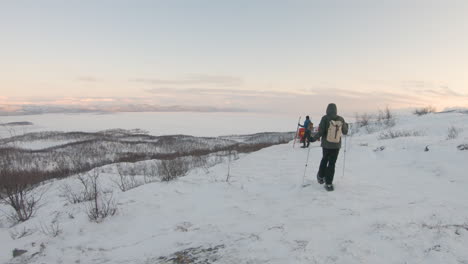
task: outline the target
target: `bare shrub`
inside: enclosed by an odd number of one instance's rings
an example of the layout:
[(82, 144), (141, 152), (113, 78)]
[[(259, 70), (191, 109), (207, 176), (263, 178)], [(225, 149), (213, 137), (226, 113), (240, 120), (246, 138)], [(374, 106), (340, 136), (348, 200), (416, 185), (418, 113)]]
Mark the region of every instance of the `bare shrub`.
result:
[(355, 120), (356, 118), (355, 124), (351, 129), (351, 134), (353, 134), (359, 132), (362, 128), (363, 130), (364, 128), (367, 133), (371, 133), (375, 131), (376, 127), (375, 128), (376, 121), (374, 120), (374, 116), (367, 114), (368, 113), (360, 114), (356, 113)]
[(448, 133), (447, 138), (449, 140), (457, 138), (461, 129), (459, 129), (453, 126), (452, 126), (448, 129)]
[(9, 232), (10, 236), (13, 240), (19, 239), (30, 235), (34, 232), (32, 231), (34, 230), (28, 229), (25, 227), (21, 228), (23, 229), (14, 229)]
[(118, 173), (123, 175), (136, 176), (138, 173), (138, 167), (133, 163), (117, 163), (116, 166)]
[[(127, 175), (137, 175), (136, 179), (142, 178), (141, 182), (152, 182), (160, 179), (159, 172), (166, 171), (164, 178), (171, 178), (172, 173), (166, 173), (174, 169), (164, 168), (167, 164), (159, 168), (160, 160), (167, 160), (182, 159), (189, 164), (181, 168), (183, 173), (175, 173), (182, 175), (190, 168), (210, 166), (211, 154), (235, 150), (241, 153), (256, 151), (270, 146), (289, 142), (295, 133), (260, 133), (249, 135), (237, 135), (221, 137), (196, 137), (180, 135), (164, 136), (159, 137), (146, 135), (144, 131), (115, 130), (94, 133), (76, 132), (41, 132), (16, 135), (11, 134), (10, 138), (0, 139), (0, 163), (3, 158), (11, 172), (21, 172), (41, 181), (56, 178), (61, 178), (84, 173), (98, 167), (123, 162), (130, 162), (143, 166), (133, 166)], [(84, 188), (82, 192), (68, 192), (73, 189), (63, 185), (62, 192), (70, 203), (78, 203), (93, 198), (87, 195), (80, 196), (89, 192)], [(37, 140), (55, 140), (64, 141), (65, 143), (41, 149), (30, 150), (21, 148), (25, 143)], [(227, 155), (218, 160), (225, 162)], [(155, 162), (143, 162), (151, 160)]]
[(97, 180), (99, 176), (99, 172), (95, 169), (92, 173), (88, 172), (89, 173), (80, 173), (77, 178), (81, 184), (82, 188), (82, 197), (83, 197), (82, 201), (88, 201), (93, 200), (95, 199), (97, 194), (96, 192), (96, 188)]
[(189, 168), (188, 163), (183, 161), (185, 160), (179, 158), (175, 158), (177, 159), (169, 160), (162, 160), (159, 165), (158, 170), (158, 174), (160, 177), (162, 181), (170, 181), (176, 179), (176, 178), (184, 175), (188, 172)]
[(432, 106), (426, 106), (428, 107), (418, 108), (420, 109), (415, 109), (413, 113), (418, 116), (420, 116), (425, 115), (430, 113), (434, 113), (436, 112), (436, 108)]
[(379, 109), (378, 114), (376, 120), (377, 123), (382, 124), (384, 119), (384, 113), (383, 111)]
[(0, 203), (8, 205), (13, 208), (14, 212), (8, 216), (13, 223), (23, 222), (27, 220), (35, 214), (40, 205), (40, 201), (46, 190), (46, 189), (36, 188), (41, 178), (35, 178), (33, 174), (29, 173), (24, 173), (21, 171), (12, 171), (7, 167), (3, 167), (4, 164), (0, 164)]
[(62, 234), (62, 230), (60, 226), (59, 219), (58, 221), (59, 214), (56, 214), (56, 215), (49, 225), (47, 225), (41, 222), (40, 224), (40, 228), (41, 232), (42, 233), (47, 236), (53, 237), (57, 237), (61, 232)]
[(379, 111), (377, 118), (377, 123), (383, 125), (387, 127), (391, 127), (395, 125), (395, 117), (388, 107), (386, 107), (384, 111), (380, 110)]
[(158, 165), (156, 161), (151, 161), (147, 163), (145, 163), (145, 169), (143, 172), (144, 179), (144, 183), (149, 183), (154, 182), (158, 180)]
[(463, 229), (467, 231), (468, 231), (468, 223), (458, 224), (446, 224), (438, 223), (433, 225), (424, 223), (422, 225), (423, 228), (440, 231), (446, 229), (457, 229), (455, 230)]
[(96, 222), (100, 222), (104, 219), (110, 216), (114, 216), (117, 211), (117, 206), (112, 194), (108, 195), (104, 195), (103, 193), (99, 196), (100, 197), (95, 199), (95, 201), (90, 202), (87, 207), (87, 211), (88, 218), (92, 221)]
[(120, 190), (124, 192), (142, 185), (142, 183), (138, 181), (136, 177), (137, 173), (135, 166), (136, 165), (130, 165), (127, 163), (121, 164), (123, 163), (120, 163), (116, 165), (116, 166), (118, 174), (118, 179), (112, 181), (119, 187)]
[(360, 115), (356, 113), (355, 120), (356, 118), (356, 125), (359, 127), (364, 127), (369, 126), (370, 122), (372, 118), (372, 116), (365, 113)]
[(88, 174), (84, 173), (81, 173), (76, 177), (80, 184), (80, 190), (75, 190), (68, 184), (64, 184), (60, 187), (61, 189), (61, 195), (70, 203), (74, 204), (81, 203), (87, 201), (93, 200), (95, 198), (92, 186), (93, 182), (92, 178)]
[(86, 201), (85, 196), (83, 192), (78, 192), (73, 189), (69, 184), (64, 184), (60, 186), (61, 194), (62, 197), (65, 197), (66, 201), (73, 204), (82, 203), (80, 202)]
[(68, 184), (62, 184), (60, 187), (61, 192), (61, 196), (65, 198), (68, 202), (74, 204), (82, 202), (81, 197), (78, 193), (74, 191), (72, 187)]
[(387, 106), (384, 110), (379, 110), (377, 115), (371, 115), (366, 113), (362, 114), (355, 113), (355, 124), (350, 127), (349, 131), (349, 135), (352, 135), (362, 130), (360, 129), (365, 129), (365, 132), (371, 133), (382, 130), (384, 128), (392, 127), (396, 124), (396, 120), (395, 116)]
[(423, 136), (421, 135), (424, 135), (420, 132), (416, 131), (395, 130), (388, 130), (380, 133), (380, 134), (378, 137), (378, 139), (384, 140), (385, 139), (392, 139), (400, 137)]
[(86, 212), (90, 220), (95, 222), (99, 222), (109, 216), (112, 216), (116, 213), (117, 209), (115, 201), (113, 198), (112, 194), (105, 194), (101, 189), (99, 183), (99, 178), (100, 174), (98, 170), (94, 170), (87, 174), (87, 179), (90, 184), (89, 184), (91, 196), (94, 198), (86, 205)]
[(208, 157), (211, 155), (206, 155), (202, 156), (193, 156), (192, 159), (193, 166), (196, 167), (202, 168), (206, 169), (208, 165)]

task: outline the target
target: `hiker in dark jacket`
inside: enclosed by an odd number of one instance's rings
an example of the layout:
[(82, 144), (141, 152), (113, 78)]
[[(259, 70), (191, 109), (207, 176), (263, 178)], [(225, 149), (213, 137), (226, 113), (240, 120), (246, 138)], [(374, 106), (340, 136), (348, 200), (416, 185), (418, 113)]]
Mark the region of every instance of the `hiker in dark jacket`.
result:
[[(335, 166), (341, 146), (341, 134), (347, 135), (348, 131), (348, 125), (341, 116), (337, 116), (337, 108), (335, 104), (332, 103), (327, 106), (326, 114), (321, 119), (318, 133), (312, 138), (312, 142), (321, 139), (321, 145), (323, 154), (318, 173), (317, 174), (317, 179), (320, 184), (325, 183), (325, 188), (328, 190), (333, 190), (333, 184), (332, 186), (335, 170)], [(329, 131), (334, 134), (328, 135)], [(329, 127), (333, 126), (330, 130)]]
[(302, 126), (299, 122), (298, 126), (303, 127), (305, 128), (305, 132), (302, 139), (303, 140), (303, 144), (302, 148), (310, 147), (309, 146), (311, 134), (311, 130), (312, 124), (310, 120), (309, 116), (306, 116), (306, 120), (305, 120), (303, 125)]

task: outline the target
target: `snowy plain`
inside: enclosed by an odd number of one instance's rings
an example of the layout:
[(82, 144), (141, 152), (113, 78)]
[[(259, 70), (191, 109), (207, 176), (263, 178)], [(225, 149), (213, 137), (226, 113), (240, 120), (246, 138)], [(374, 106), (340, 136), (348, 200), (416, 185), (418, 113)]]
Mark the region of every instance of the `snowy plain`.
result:
[[(73, 114), (50, 114), (15, 116), (0, 116), (0, 123), (27, 121), (34, 124), (30, 126), (18, 126), (10, 131), (0, 129), (0, 136), (9, 136), (10, 132), (16, 135), (30, 132), (47, 131), (61, 131), (68, 132), (73, 131), (94, 132), (111, 129), (141, 129), (146, 131), (155, 136), (179, 134), (198, 136), (215, 136), (245, 134), (250, 134), (260, 132), (285, 132), (294, 130), (298, 119), (298, 116), (254, 113), (234, 113), (236, 112), (208, 113), (172, 112), (138, 112), (134, 113), (121, 113), (103, 114), (95, 113)], [(317, 116), (317, 121), (321, 118)]]
[[(103, 168), (103, 180), (112, 191), (117, 202), (117, 214), (97, 224), (89, 221), (82, 204), (71, 204), (64, 200), (60, 187), (65, 183), (76, 184), (76, 177), (52, 181), (41, 187), (48, 189), (37, 215), (23, 223), (11, 227), (5, 216), (0, 216), (0, 263), (270, 263), (468, 263), (468, 150), (457, 149), (458, 145), (468, 144), (468, 114), (446, 113), (421, 116), (399, 115), (391, 131), (411, 132), (409, 136), (385, 139), (381, 136), (387, 129), (356, 132), (346, 138), (346, 151), (341, 150), (336, 168), (334, 192), (327, 192), (314, 180), (322, 154), (318, 143), (313, 143), (309, 149), (293, 148), (293, 143), (273, 146), (250, 154), (243, 154), (229, 164), (224, 163), (208, 168), (192, 170), (185, 176), (171, 182), (153, 182), (125, 192), (118, 190), (109, 179), (115, 177), (109, 165)], [(296, 124), (297, 116), (279, 120), (261, 118), (243, 119), (236, 114), (228, 120), (213, 116), (198, 120), (192, 124), (193, 133), (184, 133), (185, 127), (167, 128), (161, 122), (153, 131), (150, 124), (139, 126), (124, 113), (115, 118), (116, 125), (127, 124), (128, 128), (141, 128), (155, 134), (188, 134), (204, 136), (250, 133), (264, 131), (291, 131), (290, 126)], [(42, 125), (44, 130), (85, 130), (91, 128), (80, 121), (67, 120), (63, 115), (63, 122), (49, 123), (45, 120), (31, 119), (25, 120)], [(40, 230), (54, 221), (59, 223), (60, 234), (54, 237)], [(14, 248), (29, 250), (25, 255), (11, 260), (11, 253)], [(97, 130), (112, 128), (97, 120), (92, 127)], [(31, 234), (15, 240), (11, 237), (23, 230), (29, 230)], [(449, 130), (452, 126), (459, 134), (454, 138), (448, 139)], [(185, 124), (186, 114), (171, 118)], [(184, 261), (182, 252), (191, 252)], [(7, 211), (8, 207), (1, 205), (0, 210)], [(228, 171), (231, 178), (226, 182)], [(308, 186), (302, 187), (304, 181)]]

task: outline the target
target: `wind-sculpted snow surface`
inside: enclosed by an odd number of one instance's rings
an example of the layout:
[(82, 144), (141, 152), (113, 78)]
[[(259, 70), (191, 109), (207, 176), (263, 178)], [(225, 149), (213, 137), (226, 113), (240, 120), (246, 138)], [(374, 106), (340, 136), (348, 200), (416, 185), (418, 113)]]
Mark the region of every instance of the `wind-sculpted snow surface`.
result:
[[(2, 246), (0, 263), (122, 263), (153, 264), (270, 263), (274, 264), (295, 263), (426, 263), (468, 263), (466, 247), (468, 243), (468, 176), (468, 151), (460, 150), (457, 146), (468, 144), (468, 115), (459, 113), (416, 115), (398, 117), (392, 131), (420, 131), (425, 132), (379, 139), (382, 131), (356, 133), (346, 139), (346, 167), (343, 172), (345, 152), (341, 151), (338, 159), (333, 192), (327, 192), (314, 180), (322, 153), (318, 142), (311, 144), (305, 182), (309, 186), (301, 188), (308, 149), (293, 148), (291, 143), (271, 146), (207, 168), (192, 170), (185, 176), (169, 182), (156, 181), (122, 192), (110, 181), (117, 176), (107, 165), (101, 168), (102, 183), (117, 202), (117, 213), (99, 223), (90, 222), (81, 203), (73, 204), (65, 200), (60, 185), (77, 183), (76, 176), (49, 182), (39, 187), (48, 189), (42, 200), (44, 204), (33, 218), (11, 227), (7, 217), (0, 218), (0, 242)], [(456, 126), (459, 132), (456, 138), (447, 139), (448, 128)], [(11, 254), (15, 248), (28, 251), (15, 259)], [(229, 168), (231, 179), (225, 182)]]

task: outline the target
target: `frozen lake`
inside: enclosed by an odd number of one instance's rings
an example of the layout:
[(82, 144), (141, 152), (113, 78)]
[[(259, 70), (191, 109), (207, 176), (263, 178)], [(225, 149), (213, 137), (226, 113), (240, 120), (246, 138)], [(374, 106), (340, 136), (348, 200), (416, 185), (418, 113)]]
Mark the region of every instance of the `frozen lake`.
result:
[[(91, 113), (69, 114), (51, 114), (16, 116), (0, 116), (0, 123), (20, 122), (25, 121), (32, 122), (34, 125), (24, 126), (1, 127), (1, 136), (17, 135), (30, 132), (43, 131), (80, 131), (93, 132), (102, 130), (119, 128), (124, 129), (142, 129), (147, 131), (152, 135), (160, 135), (181, 134), (197, 136), (215, 136), (241, 134), (248, 134), (260, 132), (282, 132), (295, 131), (298, 118), (299, 116), (271, 114), (249, 113), (199, 113), (177, 112), (151, 112), (143, 113), (140, 112), (136, 113), (124, 113), (102, 114)], [(321, 116), (315, 118), (311, 118), (313, 122), (318, 124)]]

